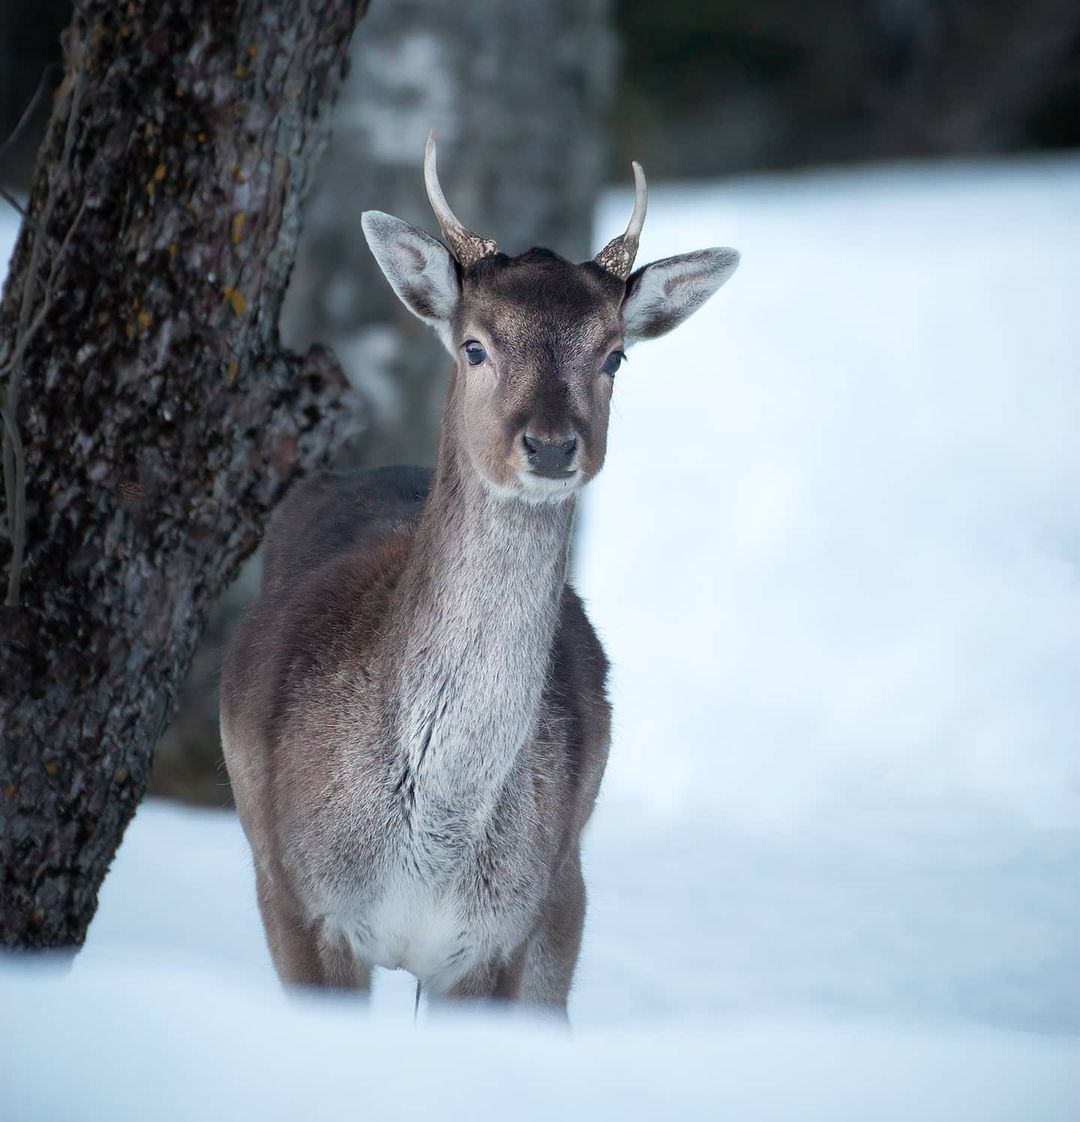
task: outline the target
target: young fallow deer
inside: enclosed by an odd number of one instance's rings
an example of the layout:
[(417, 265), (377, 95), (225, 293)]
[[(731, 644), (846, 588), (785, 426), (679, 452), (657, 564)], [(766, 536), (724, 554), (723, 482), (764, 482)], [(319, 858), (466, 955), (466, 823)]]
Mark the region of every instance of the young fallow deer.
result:
[(383, 273), (407, 308), (434, 328), (454, 359), (435, 472), (405, 467), (311, 477), (285, 501), (267, 537), (262, 592), (236, 633), (222, 676), (222, 731), (229, 776), (254, 858), (258, 899), (274, 963), (283, 982), (367, 990), (372, 966), (407, 969), (433, 996), (517, 999), (565, 1013), (586, 910), (579, 846), (607, 761), (609, 730), (605, 655), (565, 574), (576, 495), (603, 467), (613, 379), (629, 344), (666, 333), (700, 307), (734, 271), (739, 257), (732, 249), (704, 249), (632, 270), (646, 208), (645, 176), (635, 163), (636, 198), (629, 226), (591, 261), (576, 265), (543, 248), (510, 257), (457, 222), (438, 185), (433, 137), (424, 156), (427, 192), (447, 245), (389, 214), (365, 212), (363, 230)]

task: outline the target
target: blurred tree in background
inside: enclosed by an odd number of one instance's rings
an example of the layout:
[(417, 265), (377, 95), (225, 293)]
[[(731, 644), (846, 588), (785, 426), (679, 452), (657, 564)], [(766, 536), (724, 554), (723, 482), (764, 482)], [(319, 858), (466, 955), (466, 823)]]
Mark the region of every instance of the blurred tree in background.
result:
[(305, 232), (285, 311), (283, 333), (288, 344), (305, 347), (318, 338), (332, 345), (369, 403), (373, 426), (347, 460), (351, 464), (432, 463), (450, 362), (431, 331), (403, 308), (374, 262), (359, 226), (361, 209), (385, 209), (424, 229), (437, 230), (421, 177), (423, 151), (429, 128), (437, 129), (440, 175), (457, 214), (513, 253), (544, 244), (582, 258), (592, 253), (593, 215), (606, 163), (606, 111), (614, 70), (611, 0), (466, 0), (449, 6), (440, 0), (383, 0), (374, 4), (352, 53), (352, 70), (337, 111), (334, 136), (306, 214)]

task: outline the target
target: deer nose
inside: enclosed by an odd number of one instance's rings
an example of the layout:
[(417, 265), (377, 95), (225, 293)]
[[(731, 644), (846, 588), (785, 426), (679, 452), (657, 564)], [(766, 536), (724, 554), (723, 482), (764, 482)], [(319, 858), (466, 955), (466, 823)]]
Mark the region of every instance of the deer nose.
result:
[(540, 475), (554, 476), (567, 473), (576, 457), (577, 443), (576, 436), (548, 440), (527, 431), (521, 437), (530, 469)]

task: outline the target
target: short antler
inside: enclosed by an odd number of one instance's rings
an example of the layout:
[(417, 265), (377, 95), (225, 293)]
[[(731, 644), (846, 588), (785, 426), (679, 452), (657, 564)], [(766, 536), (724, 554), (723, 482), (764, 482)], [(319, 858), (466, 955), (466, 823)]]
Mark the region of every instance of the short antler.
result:
[(428, 198), (447, 244), (462, 268), (466, 268), (483, 258), (494, 255), (497, 251), (496, 243), (492, 240), (483, 238), (463, 226), (449, 207), (439, 183), (436, 165), (436, 149), (434, 128), (429, 134), (425, 150), (424, 175)]
[(647, 187), (644, 173), (640, 164), (636, 161), (632, 163), (635, 180), (635, 198), (633, 211), (625, 233), (611, 240), (595, 257), (595, 263), (621, 280), (627, 279), (631, 273), (637, 251), (647, 209)]

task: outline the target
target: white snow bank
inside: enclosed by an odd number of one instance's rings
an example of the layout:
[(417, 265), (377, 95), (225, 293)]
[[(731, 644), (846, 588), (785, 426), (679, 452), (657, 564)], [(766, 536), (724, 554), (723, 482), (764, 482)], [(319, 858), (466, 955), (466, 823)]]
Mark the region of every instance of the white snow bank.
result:
[[(653, 192), (639, 262), (711, 244), (731, 244), (744, 252), (740, 270), (705, 308), (669, 337), (634, 349), (616, 384), (608, 465), (587, 498), (577, 580), (614, 661), (615, 746), (607, 788), (649, 809), (684, 815), (690, 808), (762, 829), (828, 824), (999, 822), (1080, 826), (1080, 580), (1080, 506), (1080, 366), (1080, 162), (1071, 158), (1026, 163), (902, 168), (747, 180), (727, 185)], [(627, 191), (602, 208), (598, 244), (626, 220)]]
[(128, 969), (46, 980), (0, 969), (6, 1040), (0, 1056), (4, 1116), (22, 1122), (157, 1120), (161, 1122), (322, 1119), (327, 1118), (477, 1120), (508, 1117), (524, 1122), (575, 1119), (655, 1122), (660, 1119), (815, 1120), (910, 1119), (1074, 1121), (1080, 1106), (1075, 1075), (1080, 1049), (1075, 1041), (988, 1031), (961, 1033), (895, 1027), (762, 1020), (634, 1027), (566, 1036), (545, 1026), (458, 1017), (445, 1023), (372, 1022), (353, 1006), (334, 1000), (293, 1001), (203, 972), (160, 971), (152, 959)]
[[(1080, 972), (1075, 969), (1075, 938), (1080, 926), (1080, 834), (1073, 832), (1005, 832), (956, 835), (801, 835), (796, 839), (768, 839), (737, 834), (703, 821), (645, 825), (625, 807), (607, 799), (590, 831), (585, 852), (590, 911), (571, 1011), (576, 1026), (768, 1013), (808, 1017), (889, 1018), (1080, 1033)], [(249, 853), (234, 814), (191, 811), (151, 801), (140, 809), (102, 891), (100, 910), (73, 972), (118, 968), (150, 954), (183, 970), (225, 972), (241, 983), (277, 989), (258, 918)], [(392, 1015), (412, 1009), (412, 979), (380, 970), (376, 976), (375, 1010)]]
[(289, 1119), (303, 1117), (438, 1118), (603, 1119), (922, 1119), (1074, 1121), (1080, 1111), (1080, 994), (1075, 968), (1080, 837), (1069, 835), (851, 839), (805, 836), (797, 846), (723, 834), (704, 824), (643, 830), (606, 806), (587, 844), (590, 914), (572, 1013), (577, 1030), (571, 1038), (530, 1019), (444, 1018), (425, 1008), (413, 1027), (411, 978), (378, 970), (373, 1012), (339, 1000), (288, 1001), (276, 985), (259, 928), (248, 855), (235, 815), (148, 803), (141, 808), (107, 882), (87, 947), (66, 976), (0, 960), (0, 1115), (24, 1122), (59, 1119)]
[(0, 278), (6, 276), (8, 266), (18, 233), (20, 221), (19, 217), (4, 200), (0, 200)]

